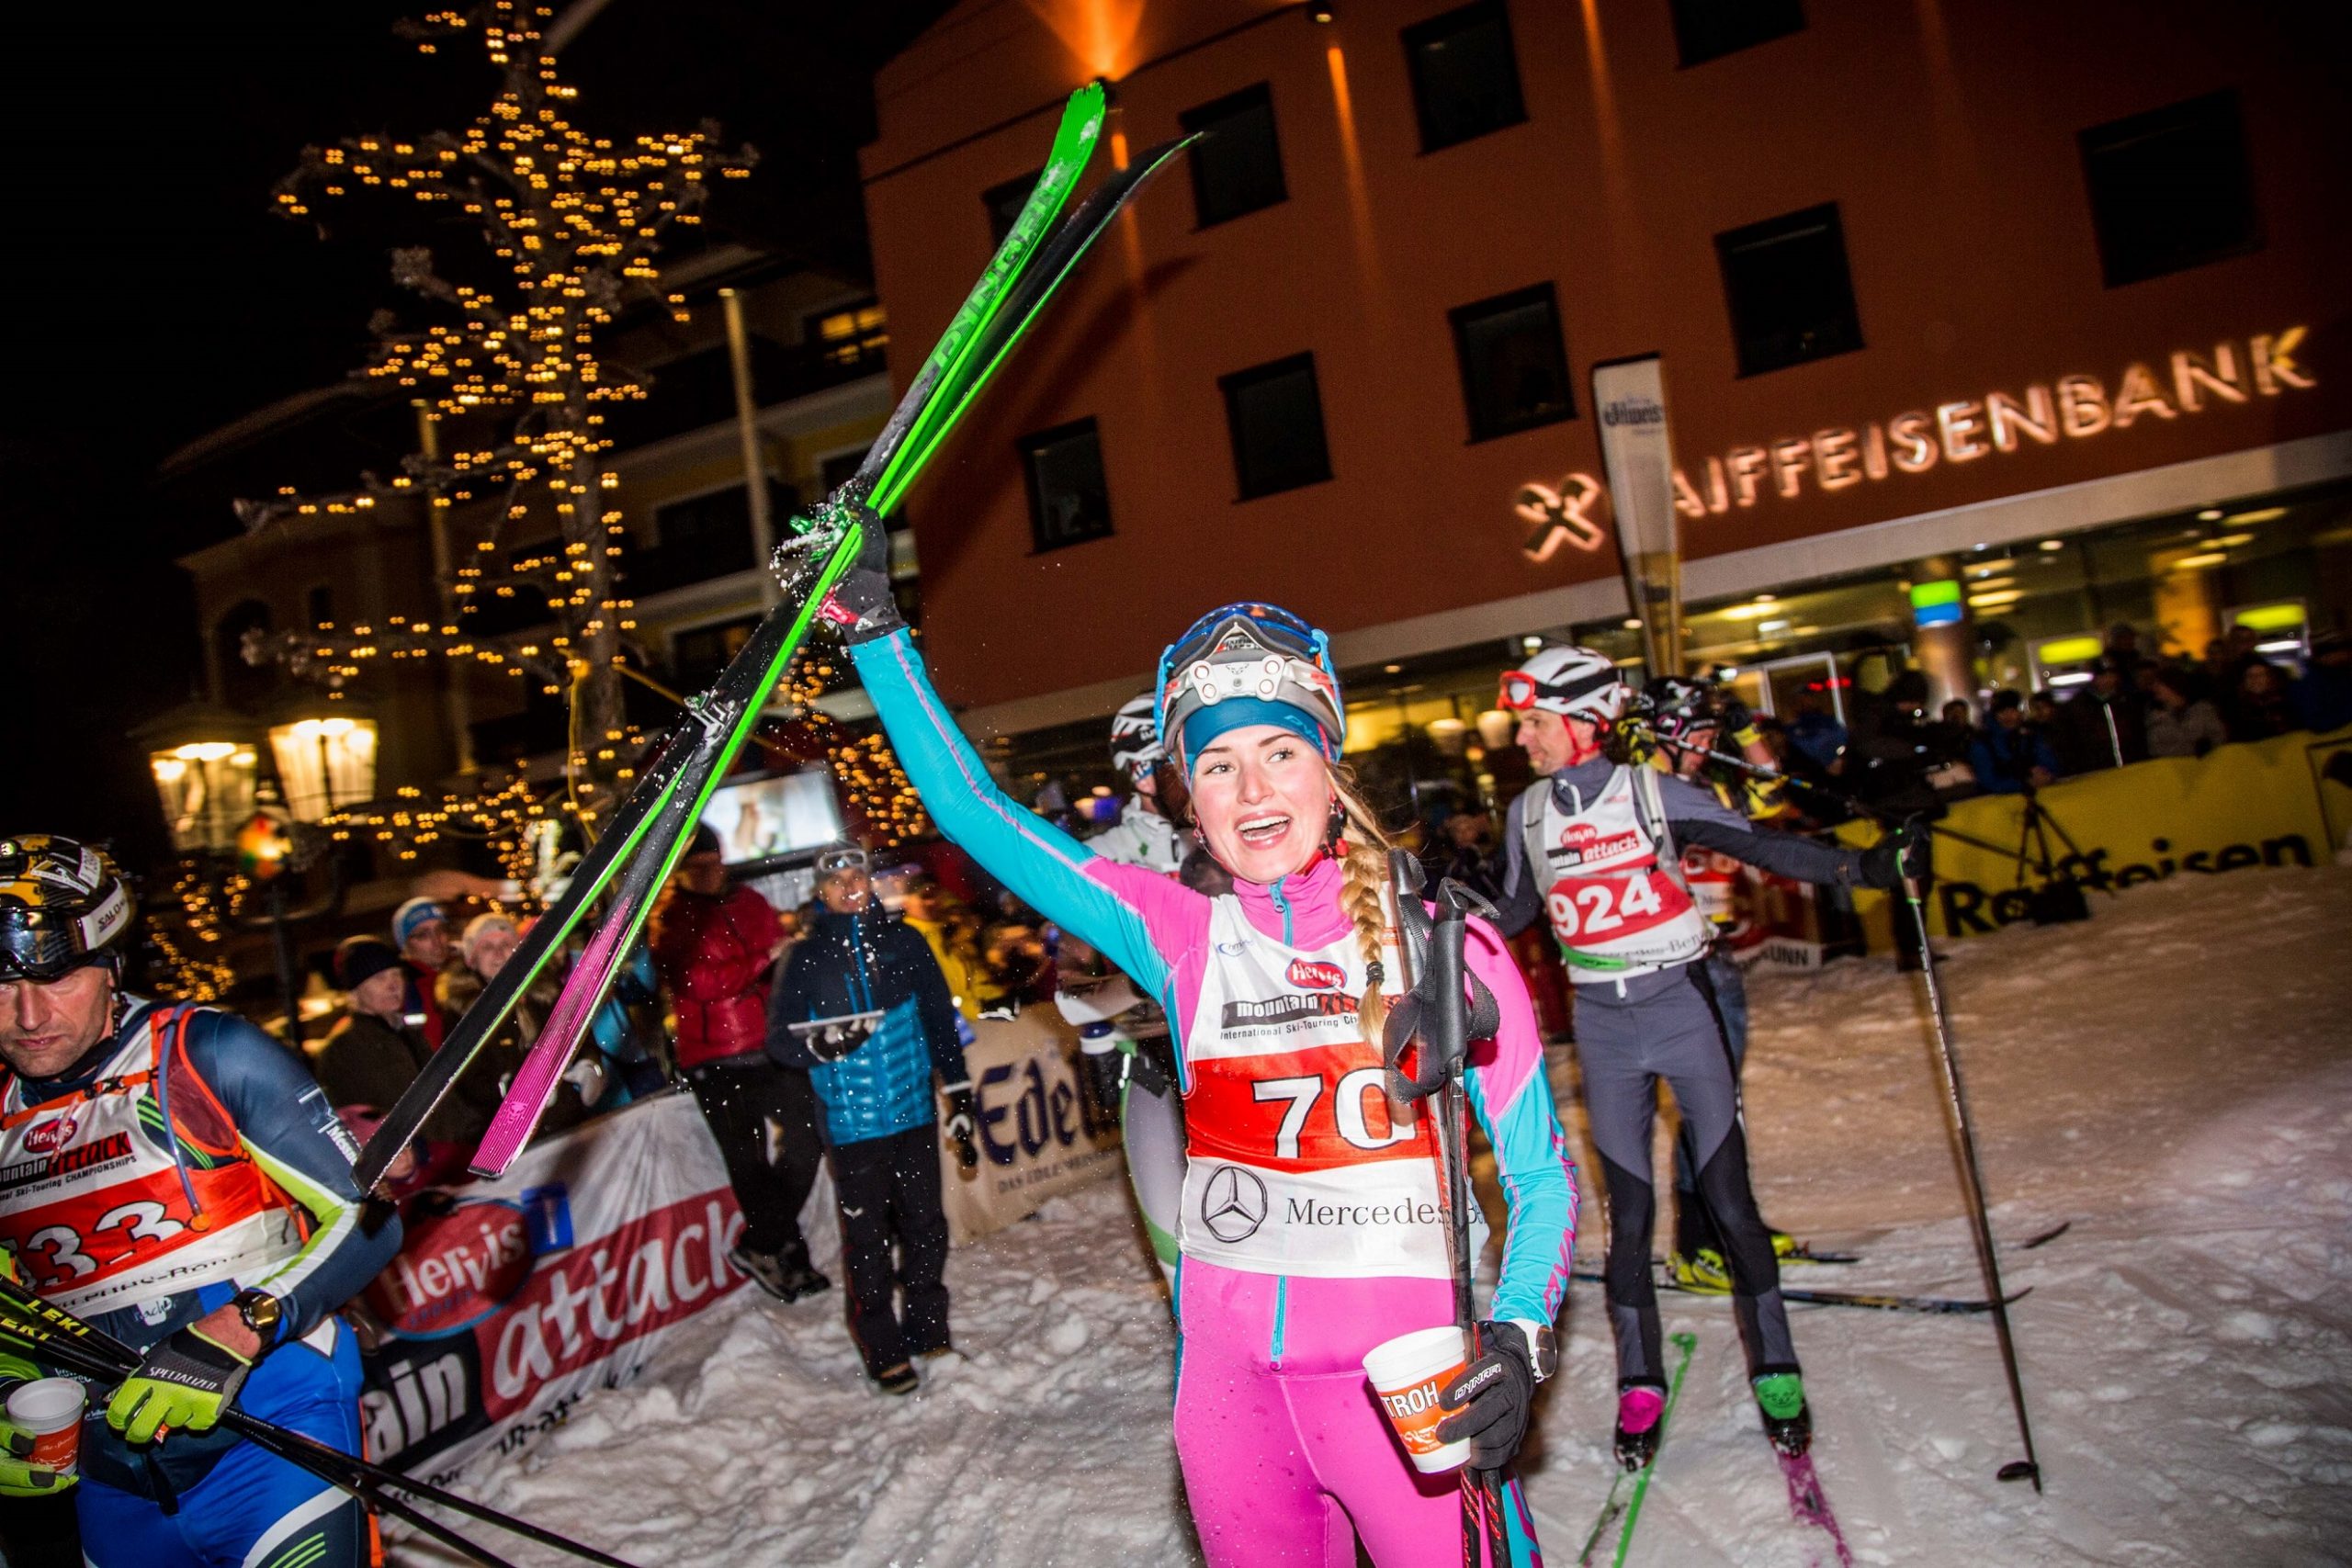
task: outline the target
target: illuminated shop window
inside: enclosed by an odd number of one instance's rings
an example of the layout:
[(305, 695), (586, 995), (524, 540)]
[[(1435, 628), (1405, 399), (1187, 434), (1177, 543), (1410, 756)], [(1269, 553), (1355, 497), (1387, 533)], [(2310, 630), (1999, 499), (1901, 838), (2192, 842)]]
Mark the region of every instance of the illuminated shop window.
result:
[(1090, 418), (1025, 436), (1020, 443), (1030, 503), (1035, 550), (1040, 553), (1107, 536), (1114, 531), (1096, 420)]
[(1222, 377), (1218, 382), (1225, 398), (1239, 499), (1248, 500), (1329, 479), (1331, 475), (1313, 355), (1304, 354)]
[(1203, 135), (1188, 155), (1199, 228), (1207, 228), (1287, 199), (1270, 87), (1261, 83), (1179, 116), (1183, 130)]
[(1450, 312), (1472, 442), (1477, 442), (1571, 419), (1576, 412), (1553, 284), (1546, 283), (1457, 308)]
[(1680, 65), (1693, 66), (1804, 29), (1805, 19), (1800, 0), (1669, 0)]
[(1014, 178), (992, 186), (982, 193), (981, 199), (989, 220), (991, 246), (1001, 245), (1012, 229), (1035, 186), (1042, 170), (1033, 169)]
[(876, 302), (869, 299), (811, 316), (806, 323), (806, 336), (828, 363), (843, 367), (882, 363), (888, 341), (887, 310)]
[(1715, 239), (1742, 377), (1757, 375), (1863, 348), (1838, 206), (1829, 203), (1718, 234)]
[(1500, 0), (1479, 0), (1405, 28), (1401, 36), (1408, 64), (1423, 152), (1434, 152), (1524, 121), (1526, 118), (1507, 11)]
[(2264, 241), (2254, 200), (2238, 94), (2226, 90), (2083, 130), (2078, 136), (2093, 220), (2108, 288), (2119, 287), (2259, 250)]

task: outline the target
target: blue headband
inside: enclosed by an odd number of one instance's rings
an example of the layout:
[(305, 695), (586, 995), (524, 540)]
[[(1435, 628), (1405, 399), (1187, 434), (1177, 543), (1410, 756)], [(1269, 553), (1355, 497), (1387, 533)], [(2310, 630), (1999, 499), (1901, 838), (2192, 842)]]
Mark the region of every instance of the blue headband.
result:
[(1272, 725), (1296, 735), (1311, 743), (1329, 761), (1334, 751), (1323, 728), (1313, 716), (1300, 707), (1255, 697), (1237, 696), (1201, 707), (1185, 719), (1182, 734), (1185, 765), (1188, 775), (1198, 754), (1223, 733), (1255, 725)]

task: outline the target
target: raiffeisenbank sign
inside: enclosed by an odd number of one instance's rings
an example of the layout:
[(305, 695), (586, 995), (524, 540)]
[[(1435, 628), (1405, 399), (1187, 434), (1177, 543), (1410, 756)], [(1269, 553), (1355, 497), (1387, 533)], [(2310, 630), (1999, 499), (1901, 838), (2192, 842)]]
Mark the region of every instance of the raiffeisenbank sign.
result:
[[(2000, 389), (1862, 422), (1727, 449), (1676, 467), (1672, 479), (1678, 513), (1699, 520), (1771, 501), (1799, 501), (1810, 491), (1833, 492), (2062, 443), (2098, 439), (2146, 423), (2166, 423), (2317, 386), (2316, 374), (2293, 357), (2308, 332), (2300, 325), (2216, 344), (2210, 354), (2176, 351), (2165, 364), (2129, 363), (2112, 383), (2092, 374), (2066, 374), (2012, 391)], [(1585, 551), (1598, 549), (1606, 536), (1590, 513), (1605, 505), (1605, 490), (1588, 474), (1573, 473), (1555, 486), (1528, 485), (1513, 498), (1518, 515), (1537, 525), (1526, 552), (1540, 560), (1564, 542)], [(1658, 419), (1657, 408), (1608, 405), (1599, 411), (1604, 424)]]

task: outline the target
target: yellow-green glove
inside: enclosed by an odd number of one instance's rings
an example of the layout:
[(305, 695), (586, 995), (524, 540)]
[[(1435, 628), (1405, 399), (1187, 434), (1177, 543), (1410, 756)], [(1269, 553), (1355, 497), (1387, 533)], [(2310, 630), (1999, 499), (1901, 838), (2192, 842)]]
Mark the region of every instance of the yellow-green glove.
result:
[(201, 1432), (215, 1427), (240, 1390), (253, 1364), (191, 1326), (178, 1330), (152, 1348), (137, 1371), (119, 1386), (105, 1414), (108, 1425), (135, 1445), (152, 1442), (161, 1428)]

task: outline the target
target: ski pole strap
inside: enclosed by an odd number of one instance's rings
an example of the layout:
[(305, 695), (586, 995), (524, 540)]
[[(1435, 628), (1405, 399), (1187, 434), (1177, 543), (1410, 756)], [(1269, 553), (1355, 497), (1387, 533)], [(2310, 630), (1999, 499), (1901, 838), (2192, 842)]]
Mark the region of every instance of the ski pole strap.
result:
[[(1419, 895), (1424, 876), (1417, 860), (1402, 851), (1392, 853), (1392, 874), (1396, 882), (1399, 942), (1413, 985), (1391, 1009), (1384, 1029), (1383, 1057), (1388, 1090), (1396, 1100), (1408, 1103), (1425, 1099), (1461, 1075), (1472, 1040), (1491, 1038), (1499, 1027), (1499, 1007), (1490, 989), (1466, 965), (1466, 916), (1474, 907), (1492, 910), (1477, 895), (1450, 878), (1441, 884), (1434, 919)], [(1404, 1066), (1407, 1045), (1418, 1045), (1411, 1071)]]

